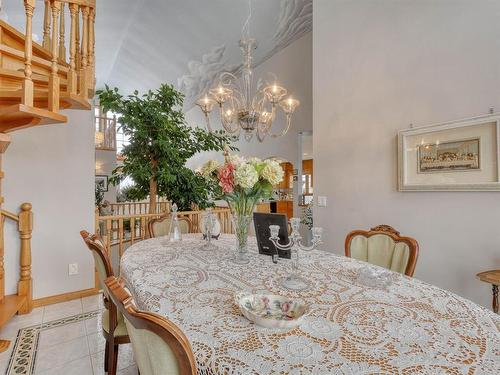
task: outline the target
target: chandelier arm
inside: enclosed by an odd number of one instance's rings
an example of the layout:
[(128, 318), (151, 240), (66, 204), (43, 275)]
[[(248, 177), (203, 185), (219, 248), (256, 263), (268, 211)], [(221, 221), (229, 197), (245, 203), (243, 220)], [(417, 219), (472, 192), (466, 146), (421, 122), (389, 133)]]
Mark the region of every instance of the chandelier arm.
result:
[[(220, 74), (219, 79), (222, 85), (229, 86), (230, 88), (232, 85), (235, 90), (233, 91), (237, 91), (242, 92), (243, 90), (238, 78), (233, 73), (229, 72), (224, 72)], [(224, 80), (226, 77), (227, 75), (228, 80), (226, 83)]]
[(204, 111), (204, 113), (206, 121), (207, 128), (210, 133), (213, 133), (214, 132), (211, 126), (210, 118), (209, 117), (209, 113)]
[(280, 133), (276, 134), (272, 133), (269, 131), (270, 136), (273, 138), (277, 138), (286, 135), (291, 126), (291, 114), (287, 114), (286, 117), (286, 122), (287, 124), (285, 128)]

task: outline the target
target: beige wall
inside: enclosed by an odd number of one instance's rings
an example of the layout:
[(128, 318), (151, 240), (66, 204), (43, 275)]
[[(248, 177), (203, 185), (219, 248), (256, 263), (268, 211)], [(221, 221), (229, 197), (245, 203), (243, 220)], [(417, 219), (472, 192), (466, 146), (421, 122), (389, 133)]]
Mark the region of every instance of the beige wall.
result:
[(316, 0), (314, 4), (313, 51), (315, 194), (328, 196), (328, 208), (315, 208), (315, 222), (326, 229), (326, 249), (342, 254), (345, 235), (354, 228), (368, 228), (376, 224), (389, 224), (419, 240), (421, 251), (416, 270), (416, 277), (471, 299), (486, 306), (490, 304), (490, 287), (476, 280), (474, 275), (482, 270), (500, 267), (500, 192), (437, 192), (397, 193), (397, 164), (396, 135), (398, 130), (408, 128), (411, 122), (416, 126), (485, 114), (491, 106), (500, 108), (500, 2), (491, 0), (431, 0), (409, 1), (384, 0), (372, 1)]
[[(83, 244), (79, 234), (80, 229), (93, 230), (94, 194), (94, 133), (92, 111), (82, 111), (70, 110), (63, 113), (68, 116), (68, 123), (38, 127), (19, 131), (12, 134), (12, 142), (5, 155), (4, 162), (5, 178), (3, 182), (4, 208), (16, 213), (21, 202), (32, 202), (34, 217), (34, 228), (32, 242), (32, 264), (34, 297), (39, 298), (93, 287), (93, 261), (90, 253)], [(6, 294), (15, 294), (19, 265), (19, 244), (17, 231), (13, 224), (7, 223), (5, 232), (6, 274)], [(68, 276), (68, 263), (79, 263), (79, 275)]]

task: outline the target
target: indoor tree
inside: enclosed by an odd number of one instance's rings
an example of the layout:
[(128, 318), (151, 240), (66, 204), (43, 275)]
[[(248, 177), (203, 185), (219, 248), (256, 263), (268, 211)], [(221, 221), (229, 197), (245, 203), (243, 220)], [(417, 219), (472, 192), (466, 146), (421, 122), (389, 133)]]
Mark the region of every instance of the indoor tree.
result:
[(141, 95), (136, 91), (131, 95), (123, 97), (117, 88), (112, 89), (107, 86), (102, 90), (97, 91), (100, 103), (105, 112), (110, 111), (118, 115), (118, 122), (125, 135), (129, 137), (130, 143), (123, 148), (124, 163), (113, 171), (110, 182), (116, 185), (125, 177), (129, 177), (135, 182), (127, 194), (136, 199), (144, 199), (149, 196), (150, 212), (155, 212), (158, 194), (176, 203), (181, 210), (189, 210), (193, 203), (204, 209), (208, 204), (208, 194), (212, 188), (207, 181), (186, 166), (187, 160), (199, 152), (208, 151), (220, 151), (232, 140), (221, 132), (211, 133), (199, 127), (190, 127), (186, 123), (182, 108), (184, 96), (171, 85), (164, 84), (158, 89)]

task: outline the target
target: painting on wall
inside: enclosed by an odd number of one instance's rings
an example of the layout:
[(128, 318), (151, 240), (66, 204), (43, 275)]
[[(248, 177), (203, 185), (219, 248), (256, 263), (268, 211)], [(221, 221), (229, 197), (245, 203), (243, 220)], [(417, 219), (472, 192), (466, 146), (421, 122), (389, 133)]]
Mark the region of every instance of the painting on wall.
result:
[(447, 191), (451, 190), (466, 191), (491, 191), (500, 190), (500, 168), (499, 153), (500, 141), (499, 136), (500, 114), (489, 115), (404, 130), (398, 132), (398, 191)]
[(106, 175), (96, 175), (95, 178), (95, 184), (101, 188), (99, 189), (103, 192), (107, 192), (108, 190), (108, 176)]
[(435, 143), (419, 145), (418, 150), (418, 169), (419, 173), (427, 173), (453, 171), (471, 171), (480, 169), (480, 138), (474, 138), (460, 141), (453, 141), (440, 143), (439, 141)]

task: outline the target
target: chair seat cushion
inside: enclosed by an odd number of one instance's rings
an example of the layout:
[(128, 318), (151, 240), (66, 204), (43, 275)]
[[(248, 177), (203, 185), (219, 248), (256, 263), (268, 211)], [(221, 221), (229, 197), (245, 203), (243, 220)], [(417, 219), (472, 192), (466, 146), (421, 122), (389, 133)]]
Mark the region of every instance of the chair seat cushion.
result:
[[(118, 312), (117, 321), (117, 326), (114, 332), (114, 336), (116, 337), (123, 336), (127, 336), (128, 334), (126, 325), (122, 314)], [(109, 333), (109, 310), (105, 310), (102, 314), (102, 326), (105, 332)]]

